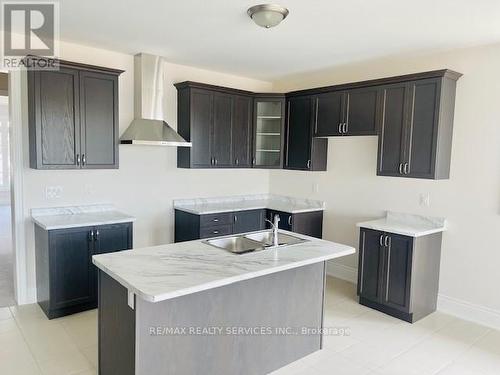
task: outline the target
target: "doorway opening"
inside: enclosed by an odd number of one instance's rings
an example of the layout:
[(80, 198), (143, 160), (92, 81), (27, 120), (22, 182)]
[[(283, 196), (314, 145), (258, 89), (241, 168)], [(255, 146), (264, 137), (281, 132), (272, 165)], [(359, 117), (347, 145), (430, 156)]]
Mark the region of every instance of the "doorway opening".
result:
[(14, 277), (13, 272), (14, 268), (13, 261), (14, 263), (12, 240), (12, 221), (11, 198), (10, 173), (9, 130), (9, 109), (8, 86), (8, 73), (0, 73), (0, 307), (11, 306), (15, 304), (14, 289)]

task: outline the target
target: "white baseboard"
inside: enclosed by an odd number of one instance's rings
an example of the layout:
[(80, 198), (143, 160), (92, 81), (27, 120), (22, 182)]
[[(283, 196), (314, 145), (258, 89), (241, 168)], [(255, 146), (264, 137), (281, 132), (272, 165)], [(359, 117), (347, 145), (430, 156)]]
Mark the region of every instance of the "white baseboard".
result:
[(327, 274), (334, 277), (356, 284), (357, 284), (357, 268), (351, 267), (330, 261), (327, 264)]
[(500, 311), (479, 305), (455, 298), (439, 294), (438, 297), (438, 310), (448, 314), (453, 315), (462, 319), (467, 320), (496, 329), (500, 329)]
[[(459, 299), (439, 294), (438, 297), (438, 310), (465, 320), (472, 321), (476, 323), (500, 330), (500, 311), (472, 303)], [(356, 284), (357, 282), (357, 268), (347, 266), (330, 261), (327, 265), (327, 274), (334, 277)]]

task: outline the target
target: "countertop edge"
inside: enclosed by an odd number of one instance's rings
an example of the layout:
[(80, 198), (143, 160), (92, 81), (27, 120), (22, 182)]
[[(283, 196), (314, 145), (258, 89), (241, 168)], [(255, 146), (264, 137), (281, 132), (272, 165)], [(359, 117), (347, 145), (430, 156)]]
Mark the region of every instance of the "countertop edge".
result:
[(135, 222), (137, 218), (131, 217), (120, 219), (114, 220), (100, 221), (82, 222), (84, 223), (67, 224), (47, 226), (39, 221), (34, 217), (32, 215), (31, 219), (34, 223), (40, 227), (45, 230), (49, 230), (66, 229), (84, 227), (91, 226), (104, 225), (117, 224)]
[(237, 209), (233, 209), (211, 210), (203, 210), (203, 211), (192, 209), (185, 207), (174, 206), (174, 209), (193, 214), (198, 215), (215, 214), (222, 213), (237, 212), (254, 210), (263, 209), (267, 209), (279, 211), (288, 213), (292, 214), (312, 212), (323, 211), (326, 209), (324, 207), (320, 208), (310, 208), (295, 210), (283, 210), (272, 207), (269, 205), (257, 205), (254, 207), (249, 207)]
[(396, 229), (392, 229), (389, 224), (382, 225), (375, 223), (365, 222), (355, 224), (358, 228), (363, 228), (382, 231), (389, 231), (392, 233), (412, 237), (416, 238), (446, 231), (448, 229), (445, 227), (439, 227), (427, 230), (421, 231), (412, 231), (414, 232), (400, 230)]
[(248, 273), (240, 276), (230, 277), (192, 287), (181, 289), (176, 291), (154, 296), (146, 294), (132, 286), (106, 267), (92, 259), (92, 263), (101, 270), (118, 282), (129, 291), (140, 297), (146, 301), (155, 303), (195, 293), (223, 286), (232, 284), (239, 281), (243, 281), (270, 274), (313, 264), (323, 262), (345, 256), (355, 254), (356, 250), (355, 248), (344, 245), (346, 249), (335, 254), (327, 255), (318, 257), (285, 265)]

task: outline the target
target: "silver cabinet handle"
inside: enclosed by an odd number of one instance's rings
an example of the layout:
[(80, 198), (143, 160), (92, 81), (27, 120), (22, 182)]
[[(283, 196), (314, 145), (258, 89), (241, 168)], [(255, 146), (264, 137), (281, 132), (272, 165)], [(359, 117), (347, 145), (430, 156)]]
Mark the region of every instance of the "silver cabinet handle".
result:
[(384, 235), (380, 235), (379, 242), (380, 246), (384, 246), (384, 241), (383, 243), (384, 239), (383, 241), (384, 238)]
[(409, 163), (405, 163), (404, 165), (404, 169), (403, 170), (405, 175), (409, 174)]
[(213, 221), (213, 222), (217, 222), (220, 220), (218, 218), (214, 218)]
[(210, 164), (213, 165), (214, 163), (214, 159), (215, 158), (211, 157)]
[(218, 160), (216, 158), (214, 160), (216, 166), (218, 164)]
[(390, 245), (390, 238), (389, 236), (385, 236), (384, 244), (386, 248), (387, 247)]
[(342, 125), (344, 124), (340, 123), (339, 122), (338, 129), (338, 133), (341, 134), (342, 134)]
[(292, 226), (292, 216), (289, 216), (288, 219), (288, 225), (291, 226)]
[(84, 154), (82, 154), (82, 166), (85, 166), (86, 164), (86, 155)]
[(218, 230), (214, 230), (213, 233), (213, 234), (217, 234), (220, 232)]
[(92, 242), (94, 241), (94, 230), (91, 230), (89, 234), (89, 241)]
[(348, 122), (344, 123), (344, 127), (343, 132), (345, 134), (347, 134), (348, 130), (348, 123), (346, 123)]
[(77, 154), (76, 157), (76, 162), (77, 166), (80, 166), (80, 154)]
[(239, 158), (235, 159), (235, 164), (238, 165), (239, 165), (239, 159), (237, 159)]
[(238, 220), (237, 216), (235, 214), (234, 216), (234, 222), (237, 222)]
[(311, 165), (311, 160), (308, 160), (307, 163), (307, 168), (310, 169)]
[(99, 230), (97, 229), (95, 233), (95, 240), (98, 240), (99, 238)]
[(255, 165), (256, 164), (256, 160), (254, 156), (252, 159), (252, 164)]
[(403, 165), (403, 163), (400, 163), (399, 166), (399, 174), (403, 174), (403, 169), (402, 171)]

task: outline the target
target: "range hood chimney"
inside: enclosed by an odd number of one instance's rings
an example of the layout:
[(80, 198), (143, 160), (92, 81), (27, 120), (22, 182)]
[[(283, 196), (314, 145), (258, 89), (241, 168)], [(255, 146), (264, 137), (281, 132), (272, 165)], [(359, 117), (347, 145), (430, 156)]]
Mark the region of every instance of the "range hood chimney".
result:
[(164, 119), (165, 107), (166, 106), (164, 88), (164, 60), (162, 57), (145, 54), (136, 54), (134, 58), (134, 108), (135, 118), (120, 138), (120, 144), (147, 145), (174, 146), (181, 147), (190, 147), (193, 145), (179, 135), (175, 130), (170, 127)]

